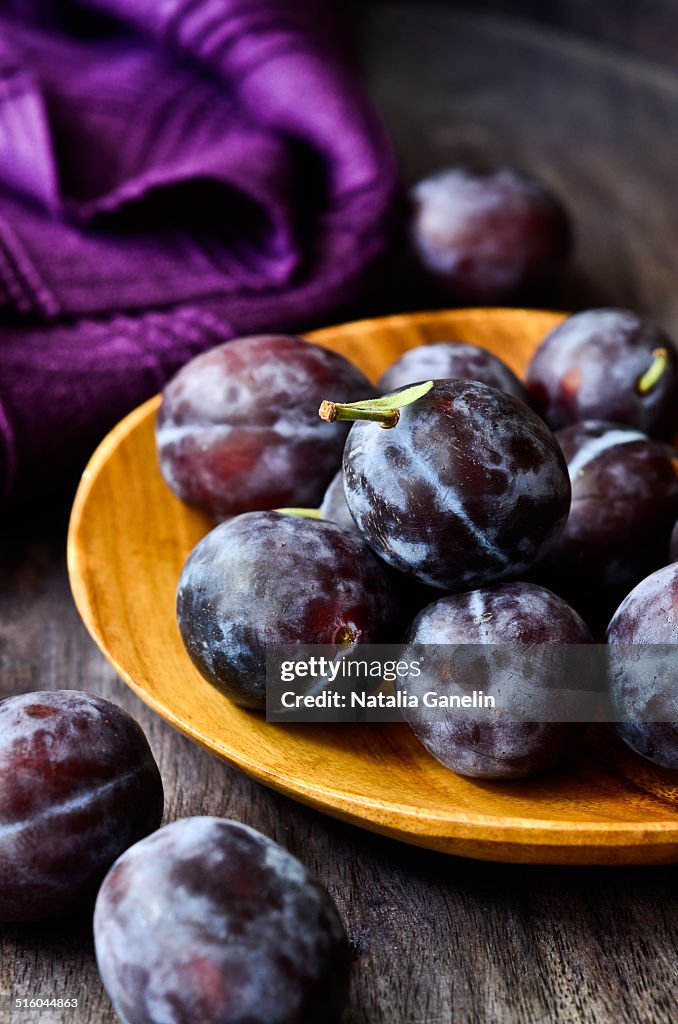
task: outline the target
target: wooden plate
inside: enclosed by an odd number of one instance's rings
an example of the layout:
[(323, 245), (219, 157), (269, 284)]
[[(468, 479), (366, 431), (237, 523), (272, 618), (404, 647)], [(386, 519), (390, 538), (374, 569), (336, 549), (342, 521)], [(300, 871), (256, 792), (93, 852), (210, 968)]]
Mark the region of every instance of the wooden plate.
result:
[[(427, 755), (405, 725), (274, 725), (230, 703), (200, 676), (184, 652), (174, 615), (175, 587), (188, 552), (213, 524), (180, 503), (166, 487), (157, 468), (152, 423), (160, 399), (154, 398), (130, 414), (104, 439), (83, 475), (71, 518), (68, 551), (70, 579), (77, 607), (94, 640), (125, 681), (153, 709), (194, 740), (267, 785), (327, 813), (376, 832), (441, 851), (490, 860), (571, 864), (663, 863), (678, 860), (678, 789), (674, 777), (627, 752), (603, 726), (593, 731), (562, 773), (544, 780), (507, 784), (473, 782), (453, 774)], [(312, 341), (345, 354), (374, 379), (403, 351), (423, 342), (453, 338), (475, 342), (500, 355), (516, 372), (521, 372), (540, 338), (560, 320), (560, 314), (494, 309), (422, 313), (354, 323), (315, 332)]]

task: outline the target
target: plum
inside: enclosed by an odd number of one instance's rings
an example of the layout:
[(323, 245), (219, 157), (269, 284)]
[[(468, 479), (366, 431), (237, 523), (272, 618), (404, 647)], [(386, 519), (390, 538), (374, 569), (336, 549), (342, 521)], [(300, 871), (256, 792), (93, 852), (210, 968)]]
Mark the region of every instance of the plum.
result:
[(381, 411), (375, 412), (370, 423), (366, 409), (325, 402), (320, 415), (339, 418), (362, 417), (352, 427), (344, 451), (344, 484), (347, 503), (360, 532), (381, 558), (393, 567), (429, 585), (454, 591), (520, 575), (543, 556), (565, 524), (570, 502), (570, 484), (565, 461), (556, 440), (540, 418), (518, 400), (479, 382), (456, 380), (430, 382), (430, 389), (387, 421), (396, 425), (383, 430)]
[(317, 408), (329, 387), (350, 402), (368, 396), (371, 388), (363, 374), (342, 356), (293, 336), (262, 335), (236, 339), (202, 354), (184, 366), (166, 386), (157, 418), (156, 435), (161, 473), (178, 498), (218, 519), (249, 511), (291, 506), (317, 507), (330, 480), (339, 467), (347, 427), (337, 433), (317, 418)]
[(585, 311), (571, 316), (546, 336), (535, 353), (527, 369), (526, 382), (532, 405), (555, 431), (573, 422), (589, 419), (607, 420), (634, 427), (653, 437), (671, 441), (678, 429), (678, 355), (671, 340), (653, 324), (634, 313), (625, 310), (604, 308)]
[(674, 562), (678, 561), (678, 521), (676, 521), (673, 528), (670, 536), (669, 549), (669, 561)]
[(555, 275), (566, 262), (571, 249), (572, 235), (568, 218), (563, 206), (543, 183), (509, 168), (484, 170), (456, 167), (440, 171), (418, 182), (411, 191), (410, 237), (414, 254), (426, 275), (456, 301), (471, 303), (496, 303), (515, 297), (535, 284)]
[(266, 645), (317, 644), (347, 646), (351, 644), (388, 642), (399, 615), (387, 568), (381, 564), (362, 539), (329, 522), (273, 512), (251, 512), (221, 524), (202, 539), (190, 555), (181, 574), (177, 594), (177, 614), (180, 632), (188, 653), (198, 670), (235, 702), (246, 707), (264, 709), (266, 701)]
[(406, 639), (413, 645), (427, 645), (415, 686), (411, 677), (398, 685), (419, 696), (429, 691), (437, 694), (468, 693), (472, 688), (496, 699), (498, 712), (472, 718), (453, 709), (437, 710), (434, 715), (418, 707), (405, 707), (404, 714), (415, 735), (438, 761), (462, 775), (487, 779), (514, 779), (530, 776), (552, 767), (573, 745), (580, 727), (576, 723), (586, 721), (594, 711), (599, 683), (596, 649), (573, 651), (569, 645), (591, 645), (592, 637), (582, 618), (560, 598), (544, 588), (526, 582), (510, 582), (442, 598), (423, 609), (412, 624)]
[(300, 862), (272, 840), (245, 825), (227, 819), (196, 817), (174, 822), (132, 847), (114, 863), (97, 897), (94, 919), (95, 948), (100, 974), (118, 1015), (127, 1024), (310, 1024), (338, 1023), (346, 992), (349, 965), (348, 946), (342, 922), (329, 895)]
[(343, 472), (341, 468), (333, 478), (323, 498), (320, 509), (323, 518), (336, 524), (350, 532), (359, 533), (349, 510), (344, 491), (344, 481)]
[(488, 351), (476, 345), (455, 341), (449, 341), (418, 346), (407, 351), (387, 369), (378, 382), (378, 388), (387, 393), (409, 384), (430, 379), (444, 379), (457, 378), (475, 380), (510, 394), (527, 403), (527, 396), (524, 386), (504, 362)]
[[(440, 591), (436, 588), (430, 587), (387, 567), (392, 588), (399, 611), (397, 621), (403, 628), (409, 625), (416, 614), (425, 606), (440, 596)], [(321, 504), (321, 511), (324, 518), (335, 523), (348, 531), (361, 536), (350, 512), (344, 493), (343, 470), (334, 477)]]
[(11, 921), (38, 919), (77, 909), (95, 896), (96, 887), (111, 864), (126, 848), (159, 826), (163, 809), (163, 789), (158, 769), (141, 728), (123, 709), (95, 695), (71, 690), (26, 693), (3, 700), (0, 708), (0, 920)]
[(539, 579), (554, 589), (577, 608), (588, 622), (604, 629), (623, 597), (643, 578), (666, 563), (671, 529), (678, 513), (678, 451), (631, 428), (600, 421), (587, 421), (564, 428), (556, 434), (568, 464), (572, 485), (572, 504), (565, 528), (539, 567)]
[(678, 770), (678, 607), (678, 563), (673, 563), (658, 570), (639, 583), (625, 598), (613, 616), (608, 626), (610, 698), (618, 719), (617, 732), (628, 746), (654, 763)]

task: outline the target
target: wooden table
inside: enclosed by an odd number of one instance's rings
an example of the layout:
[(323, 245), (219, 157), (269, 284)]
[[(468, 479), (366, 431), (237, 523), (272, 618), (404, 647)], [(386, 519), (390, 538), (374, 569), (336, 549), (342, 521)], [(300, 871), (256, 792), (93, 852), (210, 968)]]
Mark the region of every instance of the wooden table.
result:
[[(0, 696), (43, 688), (74, 687), (97, 692), (123, 705), (140, 720), (153, 747), (166, 785), (166, 820), (197, 813), (232, 816), (264, 831), (303, 859), (331, 890), (346, 923), (354, 951), (353, 986), (345, 1024), (533, 1024), (553, 1021), (562, 1024), (669, 1024), (678, 1020), (678, 907), (675, 869), (570, 869), (508, 866), (464, 861), (410, 848), (333, 821), (266, 790), (192, 745), (149, 711), (118, 680), (85, 633), (69, 595), (64, 552), (68, 504), (47, 500), (31, 514), (15, 515), (0, 533)], [(493, 19), (474, 20), (422, 2), (376, 7), (361, 15), (367, 83), (395, 138), (408, 180), (454, 160), (483, 157), (521, 164), (555, 184), (574, 211), (579, 242), (575, 273), (552, 298), (552, 305), (622, 304), (646, 311), (678, 334), (678, 74), (562, 36)], [(116, 1019), (99, 981), (92, 951), (89, 917), (78, 920), (2, 928), (0, 935), (0, 1024), (37, 1020), (44, 1024), (108, 1024)], [(14, 997), (78, 997), (78, 1010), (10, 1012)]]

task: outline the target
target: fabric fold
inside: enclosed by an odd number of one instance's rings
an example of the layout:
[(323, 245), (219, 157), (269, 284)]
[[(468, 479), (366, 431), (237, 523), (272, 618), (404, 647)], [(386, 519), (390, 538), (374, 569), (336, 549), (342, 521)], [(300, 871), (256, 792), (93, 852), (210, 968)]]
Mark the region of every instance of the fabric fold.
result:
[[(5, 495), (40, 481), (87, 451), (121, 414), (154, 392), (191, 355), (238, 333), (305, 328), (356, 296), (389, 242), (397, 177), (392, 150), (377, 119), (333, 47), (327, 12), (322, 4), (288, 0), (91, 0), (78, 6), (31, 3), (19, 18), (15, 2), (0, 2), (0, 288), (0, 390)], [(79, 31), (78, 10), (105, 16)]]

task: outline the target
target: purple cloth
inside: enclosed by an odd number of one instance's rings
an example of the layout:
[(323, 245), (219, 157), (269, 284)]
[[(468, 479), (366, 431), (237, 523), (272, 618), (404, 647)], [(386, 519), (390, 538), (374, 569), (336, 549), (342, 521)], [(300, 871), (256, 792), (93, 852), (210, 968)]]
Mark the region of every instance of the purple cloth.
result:
[(395, 163), (384, 133), (336, 51), (321, 0), (89, 0), (78, 8), (51, 0), (0, 0), (0, 492), (5, 496), (48, 479), (71, 459), (82, 455), (124, 413), (159, 389), (175, 369), (199, 351), (232, 337), (257, 331), (301, 329), (355, 297), (388, 243), (396, 184)]

